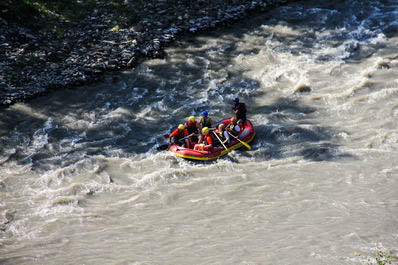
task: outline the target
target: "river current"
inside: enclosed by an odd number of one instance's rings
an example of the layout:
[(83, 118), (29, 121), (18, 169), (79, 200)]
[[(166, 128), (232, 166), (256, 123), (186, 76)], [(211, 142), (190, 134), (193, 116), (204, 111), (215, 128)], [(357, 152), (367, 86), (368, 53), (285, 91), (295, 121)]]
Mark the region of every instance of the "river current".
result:
[[(16, 104), (0, 111), (0, 264), (336, 264), (376, 264), (373, 256), (378, 249), (391, 254), (394, 265), (398, 260), (398, 3), (392, 0), (378, 1), (319, 1), (297, 1), (210, 34), (190, 37), (167, 49), (167, 58), (146, 61), (134, 70), (116, 74), (97, 84), (73, 90), (58, 91), (23, 104)], [(248, 105), (248, 117), (253, 123), (257, 133), (250, 150), (243, 148), (213, 162), (190, 162), (177, 157), (170, 152), (157, 152), (156, 147), (167, 142), (163, 136), (192, 115), (198, 117), (206, 109), (214, 120), (232, 116), (232, 99), (237, 96)]]

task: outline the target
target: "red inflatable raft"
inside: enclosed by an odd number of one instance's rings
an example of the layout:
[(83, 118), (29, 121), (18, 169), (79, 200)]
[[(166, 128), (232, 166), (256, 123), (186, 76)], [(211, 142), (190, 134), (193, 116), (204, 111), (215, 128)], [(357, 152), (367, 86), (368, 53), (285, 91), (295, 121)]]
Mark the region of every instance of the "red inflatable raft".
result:
[[(231, 142), (228, 144), (226, 144), (227, 150), (222, 146), (217, 146), (211, 151), (197, 151), (190, 148), (185, 148), (178, 145), (172, 145), (168, 150), (174, 153), (178, 156), (186, 159), (193, 160), (213, 160), (225, 155), (229, 152), (236, 149), (240, 148), (245, 145), (248, 146), (247, 143), (251, 142), (255, 136), (255, 132), (254, 128), (252, 124), (248, 119), (244, 124), (240, 134), (238, 137), (239, 140), (235, 139), (230, 135)], [(215, 126), (217, 128), (219, 124), (223, 123), (227, 126), (230, 122), (231, 117), (223, 120), (216, 123)], [(194, 141), (192, 145), (196, 144)]]

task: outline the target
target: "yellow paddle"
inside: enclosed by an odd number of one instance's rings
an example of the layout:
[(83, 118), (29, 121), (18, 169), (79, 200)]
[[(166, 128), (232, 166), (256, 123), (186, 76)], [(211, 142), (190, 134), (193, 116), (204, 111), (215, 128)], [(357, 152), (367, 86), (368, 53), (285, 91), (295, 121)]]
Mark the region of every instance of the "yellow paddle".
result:
[(250, 150), (251, 150), (251, 146), (245, 142), (241, 140), (237, 137), (228, 132), (229, 134), (240, 142)]

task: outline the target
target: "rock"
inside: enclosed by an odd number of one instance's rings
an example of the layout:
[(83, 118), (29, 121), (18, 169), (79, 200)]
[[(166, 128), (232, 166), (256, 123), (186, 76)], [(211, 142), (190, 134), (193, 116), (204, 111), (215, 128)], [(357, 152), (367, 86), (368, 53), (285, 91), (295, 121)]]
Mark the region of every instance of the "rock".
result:
[(81, 73), (82, 72), (86, 74), (91, 74), (93, 71), (93, 69), (86, 67), (81, 67), (78, 69)]
[(7, 27), (8, 23), (5, 19), (4, 19), (0, 17), (0, 24), (6, 25)]
[(137, 60), (136, 56), (132, 56), (130, 60), (128, 61), (127, 66), (127, 67), (131, 67), (134, 66), (137, 61)]
[(311, 92), (311, 90), (310, 86), (309, 86), (305, 84), (301, 84), (299, 85), (295, 88), (295, 92), (298, 93), (307, 93)]
[(78, 77), (77, 76), (76, 81), (83, 83), (86, 81), (86, 77), (83, 75), (83, 76)]
[(156, 9), (160, 10), (164, 10), (168, 8), (168, 5), (164, 3), (159, 3), (155, 5)]
[(97, 17), (99, 12), (98, 9), (96, 9), (92, 12), (91, 16), (93, 17)]

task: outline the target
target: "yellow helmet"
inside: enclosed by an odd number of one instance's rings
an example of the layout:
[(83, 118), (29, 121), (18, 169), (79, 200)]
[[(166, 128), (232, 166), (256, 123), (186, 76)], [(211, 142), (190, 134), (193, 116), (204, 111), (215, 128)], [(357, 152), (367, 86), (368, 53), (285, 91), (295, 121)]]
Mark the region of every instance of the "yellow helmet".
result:
[(185, 128), (183, 124), (179, 124), (178, 127), (178, 129), (183, 130)]
[(195, 117), (194, 116), (190, 116), (188, 119), (188, 121), (193, 122), (195, 121)]
[(209, 132), (209, 128), (208, 127), (204, 127), (202, 130), (203, 133), (208, 133)]

